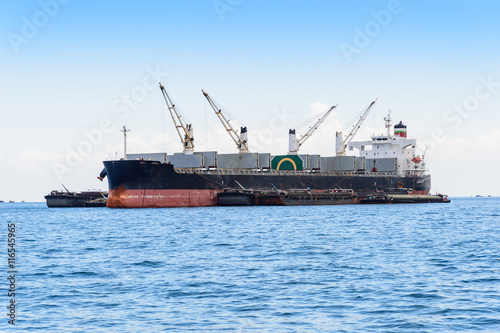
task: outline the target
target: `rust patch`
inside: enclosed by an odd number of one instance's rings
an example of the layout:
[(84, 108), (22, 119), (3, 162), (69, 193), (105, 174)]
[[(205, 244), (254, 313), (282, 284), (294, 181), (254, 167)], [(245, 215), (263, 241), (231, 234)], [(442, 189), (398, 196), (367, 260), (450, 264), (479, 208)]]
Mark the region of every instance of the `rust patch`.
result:
[(107, 207), (110, 208), (126, 208), (127, 206), (125, 205), (126, 199), (127, 193), (126, 195), (127, 189), (126, 191), (125, 186), (121, 186), (121, 187), (109, 191), (107, 203)]

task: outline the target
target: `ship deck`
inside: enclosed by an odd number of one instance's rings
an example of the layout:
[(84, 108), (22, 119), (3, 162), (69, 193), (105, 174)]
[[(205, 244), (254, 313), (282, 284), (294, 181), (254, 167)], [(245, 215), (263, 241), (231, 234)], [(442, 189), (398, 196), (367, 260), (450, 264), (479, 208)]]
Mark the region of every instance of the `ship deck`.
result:
[(275, 170), (271, 169), (267, 170), (254, 169), (256, 170), (246, 169), (211, 169), (189, 168), (174, 168), (175, 172), (182, 174), (193, 174), (216, 175), (258, 175), (281, 176), (289, 176), (293, 175), (300, 176), (316, 176), (320, 177), (325, 176), (366, 177), (421, 177), (430, 176), (430, 174), (426, 172), (412, 172), (414, 173), (407, 172), (402, 175), (398, 175), (397, 172), (370, 172), (366, 171), (356, 172), (329, 171), (313, 170)]

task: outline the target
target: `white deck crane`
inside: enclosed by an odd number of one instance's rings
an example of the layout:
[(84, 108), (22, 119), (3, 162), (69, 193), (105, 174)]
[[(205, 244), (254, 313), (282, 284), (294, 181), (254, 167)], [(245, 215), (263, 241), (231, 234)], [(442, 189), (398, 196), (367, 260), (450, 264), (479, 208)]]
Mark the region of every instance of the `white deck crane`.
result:
[(344, 139), (341, 131), (336, 132), (336, 156), (344, 156), (348, 145), (354, 137), (359, 129), (366, 118), (369, 112), (373, 107), (377, 100), (371, 102), (367, 109), (365, 110), (351, 130)]
[(295, 129), (289, 129), (289, 150), (288, 154), (296, 155), (299, 149), (304, 143), (317, 129), (321, 124), (328, 116), (337, 106), (338, 104), (331, 107), (314, 125), (310, 127), (308, 131), (297, 140), (295, 132)]
[(222, 112), (222, 107), (215, 102), (207, 93), (202, 90), (203, 93), (206, 98), (221, 122), (239, 150), (239, 153), (249, 153), (248, 145), (247, 132), (247, 127), (241, 127), (239, 135), (238, 132), (231, 124), (230, 121), (231, 120), (226, 118)]
[(194, 150), (194, 141), (192, 125), (190, 124), (184, 124), (181, 117), (177, 111), (172, 101), (166, 91), (163, 85), (159, 83), (160, 88), (168, 108), (178, 134), (183, 145), (183, 152), (186, 154), (192, 154)]

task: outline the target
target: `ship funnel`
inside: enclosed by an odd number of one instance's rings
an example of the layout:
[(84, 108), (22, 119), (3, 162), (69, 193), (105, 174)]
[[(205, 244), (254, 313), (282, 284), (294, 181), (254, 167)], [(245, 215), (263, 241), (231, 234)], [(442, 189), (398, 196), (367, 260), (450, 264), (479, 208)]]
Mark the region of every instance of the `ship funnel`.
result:
[(240, 130), (240, 138), (238, 146), (238, 148), (240, 151), (240, 153), (247, 153), (248, 151), (248, 138), (247, 127), (241, 127)]
[(297, 154), (298, 148), (298, 143), (296, 138), (295, 129), (290, 129), (289, 132), (289, 153), (287, 154)]
[(399, 124), (394, 125), (394, 136), (396, 137), (407, 138), (407, 126), (402, 123), (402, 121), (400, 121)]

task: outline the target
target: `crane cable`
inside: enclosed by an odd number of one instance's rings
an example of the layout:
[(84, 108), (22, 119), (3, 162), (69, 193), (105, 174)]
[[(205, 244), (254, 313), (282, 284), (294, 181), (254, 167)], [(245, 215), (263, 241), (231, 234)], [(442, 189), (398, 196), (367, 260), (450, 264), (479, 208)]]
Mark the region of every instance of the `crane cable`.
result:
[(294, 126), (291, 127), (294, 129), (301, 129), (307, 125), (311, 124), (312, 122), (317, 121), (323, 117), (329, 110), (330, 112), (330, 108), (328, 108), (328, 109), (321, 113), (322, 114), (315, 115), (308, 119)]

